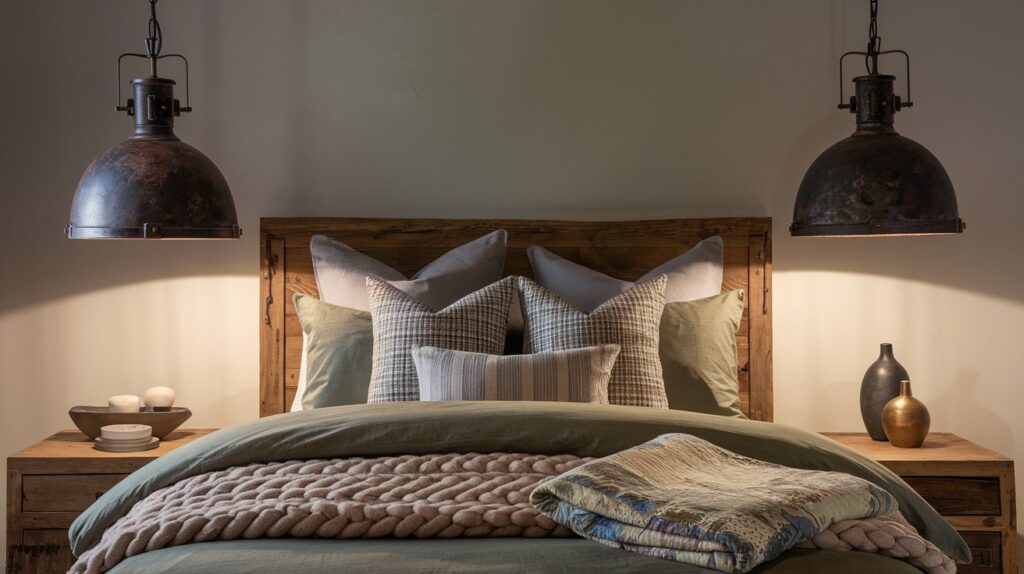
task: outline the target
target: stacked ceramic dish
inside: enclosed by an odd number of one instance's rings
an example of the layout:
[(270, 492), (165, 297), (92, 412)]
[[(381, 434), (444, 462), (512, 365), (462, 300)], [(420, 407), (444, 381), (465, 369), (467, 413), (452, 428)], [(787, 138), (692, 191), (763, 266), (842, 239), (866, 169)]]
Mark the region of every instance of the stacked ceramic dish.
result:
[(130, 452), (143, 451), (155, 448), (160, 442), (158, 438), (152, 436), (152, 426), (139, 424), (116, 424), (101, 427), (101, 436), (96, 437), (94, 447), (99, 450), (109, 452)]

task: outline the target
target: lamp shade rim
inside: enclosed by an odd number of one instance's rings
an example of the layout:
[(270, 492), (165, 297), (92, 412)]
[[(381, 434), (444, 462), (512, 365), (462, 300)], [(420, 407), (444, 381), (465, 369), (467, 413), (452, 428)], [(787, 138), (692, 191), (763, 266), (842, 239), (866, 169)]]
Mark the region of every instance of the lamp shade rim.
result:
[(172, 227), (146, 223), (138, 227), (95, 227), (67, 225), (65, 232), (68, 238), (73, 239), (239, 239), (243, 233), (241, 229), (237, 224), (229, 227), (202, 228), (190, 227)]
[(967, 224), (961, 219), (951, 220), (925, 221), (908, 221), (902, 222), (884, 221), (861, 223), (809, 224), (793, 223), (790, 227), (791, 235), (795, 237), (865, 237), (917, 235), (950, 235), (963, 233)]

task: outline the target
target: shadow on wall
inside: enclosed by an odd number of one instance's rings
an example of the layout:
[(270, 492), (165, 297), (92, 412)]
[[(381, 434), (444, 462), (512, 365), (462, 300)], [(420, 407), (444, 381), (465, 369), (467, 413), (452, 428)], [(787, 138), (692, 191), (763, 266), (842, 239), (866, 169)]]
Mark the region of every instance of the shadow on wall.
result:
[(783, 252), (784, 258), (776, 257), (777, 269), (834, 272), (891, 277), (985, 294), (1020, 302), (1024, 300), (1024, 290), (1020, 287), (1024, 278), (1024, 267), (1009, 267), (1004, 259), (988, 256), (984, 253), (1006, 250), (1006, 245), (993, 244), (992, 237), (970, 229), (960, 236), (872, 238), (790, 238), (788, 228), (789, 218), (776, 216), (774, 232), (775, 254)]
[[(256, 275), (258, 271), (257, 251), (258, 229), (244, 231), (252, 236), (236, 241), (135, 241), (70, 240), (61, 237), (58, 225), (53, 234), (33, 244), (24, 244), (7, 250), (9, 274), (5, 273), (4, 295), (0, 300), (0, 315), (24, 307), (83, 293), (136, 283), (193, 276)], [(43, 279), (19, 281), (18, 277)]]

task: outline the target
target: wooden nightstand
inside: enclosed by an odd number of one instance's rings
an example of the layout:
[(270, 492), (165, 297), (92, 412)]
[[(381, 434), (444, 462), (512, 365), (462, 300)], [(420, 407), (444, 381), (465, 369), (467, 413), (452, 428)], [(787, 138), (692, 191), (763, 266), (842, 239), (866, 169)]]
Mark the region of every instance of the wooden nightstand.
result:
[(73, 562), (68, 539), (68, 528), (75, 518), (105, 492), (129, 474), (162, 455), (209, 433), (210, 429), (181, 429), (169, 435), (155, 450), (130, 453), (109, 453), (95, 450), (90, 440), (78, 431), (62, 431), (7, 458), (7, 573), (12, 574), (45, 574), (66, 572)]
[(1018, 574), (1018, 555), (1015, 510), (1014, 466), (1012, 460), (950, 433), (931, 433), (922, 448), (908, 449), (894, 447), (887, 442), (874, 441), (864, 433), (821, 433), (882, 464), (900, 476), (939, 512), (957, 530), (972, 549), (973, 564), (958, 566), (959, 574), (996, 573)]

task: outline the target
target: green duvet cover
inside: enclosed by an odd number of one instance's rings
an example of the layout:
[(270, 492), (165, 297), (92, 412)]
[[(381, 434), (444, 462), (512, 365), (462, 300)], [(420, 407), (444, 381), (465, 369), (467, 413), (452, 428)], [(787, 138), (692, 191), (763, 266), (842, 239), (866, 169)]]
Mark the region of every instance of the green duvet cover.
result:
[[(76, 555), (96, 544), (105, 530), (147, 494), (184, 478), (237, 465), (284, 460), (452, 452), (512, 452), (606, 456), (670, 432), (690, 433), (738, 454), (795, 468), (841, 471), (863, 478), (893, 493), (904, 515), (926, 537), (954, 559), (968, 560), (968, 548), (953, 529), (905, 483), (887, 469), (823, 437), (783, 425), (677, 411), (574, 403), (456, 402), (355, 405), (279, 415), (225, 429), (202, 438), (152, 462), (111, 489), (75, 521), (69, 534)], [(609, 564), (598, 571), (704, 572), (697, 568), (603, 548), (584, 540), (493, 539), (489, 540), (289, 540), (250, 540), (186, 545), (143, 554), (122, 562), (114, 572), (295, 572), (301, 574), (324, 571), (367, 572), (571, 572), (594, 571), (593, 564)], [(853, 552), (792, 551), (758, 571), (782, 573), (821, 572), (821, 560), (829, 559), (829, 572), (911, 572), (915, 569), (891, 559)], [(286, 569), (270, 555), (292, 557)]]

